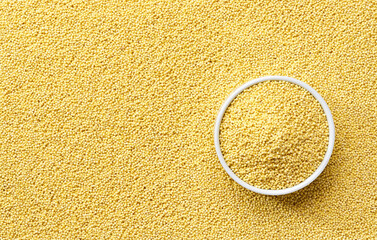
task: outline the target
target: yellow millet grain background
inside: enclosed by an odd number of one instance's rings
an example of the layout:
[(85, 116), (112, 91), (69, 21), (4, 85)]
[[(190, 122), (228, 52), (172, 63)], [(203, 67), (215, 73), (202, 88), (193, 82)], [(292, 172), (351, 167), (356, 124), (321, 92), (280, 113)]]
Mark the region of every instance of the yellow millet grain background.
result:
[[(377, 5), (376, 1), (264, 1), (33, 1), (7, 1), (0, 1), (0, 238), (5, 239), (156, 239), (160, 238), (189, 239), (219, 238), (248, 239), (294, 238), (319, 239), (372, 239), (377, 237), (377, 79)], [(337, 133), (333, 155), (323, 174), (313, 183), (299, 192), (279, 197), (259, 195), (245, 189), (230, 179), (220, 164), (215, 151), (213, 137), (214, 122), (221, 104), (235, 88), (252, 79), (267, 75), (280, 75), (294, 77), (311, 85), (327, 102), (333, 114)]]
[(253, 186), (263, 189), (282, 189), (295, 186), (303, 181), (313, 174), (323, 160), (328, 147), (329, 135), (328, 125), (325, 113), (321, 105), (310, 92), (295, 84), (284, 81), (265, 81), (252, 86), (246, 89), (237, 96), (228, 107), (223, 117), (220, 127), (220, 141), (222, 153), (227, 164), (238, 177)]

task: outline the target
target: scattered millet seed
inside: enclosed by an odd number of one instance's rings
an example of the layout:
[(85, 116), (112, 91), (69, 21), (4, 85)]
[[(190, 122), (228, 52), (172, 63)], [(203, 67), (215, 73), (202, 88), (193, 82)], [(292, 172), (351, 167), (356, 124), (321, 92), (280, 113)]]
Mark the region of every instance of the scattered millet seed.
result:
[(221, 125), (220, 138), (221, 146), (225, 160), (234, 173), (251, 185), (263, 189), (270, 189), (277, 190), (295, 186), (310, 176), (318, 167), (323, 159), (327, 149), (329, 136), (327, 119), (323, 109), (320, 104), (309, 91), (295, 84), (284, 81), (266, 81), (252, 86), (246, 89), (234, 99), (226, 111)]
[[(95, 0), (1, 0), (0, 5), (0, 239), (63, 239), (248, 239), (376, 239), (377, 227), (377, 56), (377, 5), (375, 0), (287, 0), (234, 0), (198, 1), (176, 0)], [(249, 191), (230, 179), (219, 163), (213, 140), (213, 126), (221, 104), (234, 89), (251, 79), (268, 75), (290, 76), (301, 80), (316, 89), (327, 102), (333, 114), (337, 134), (334, 151), (327, 167), (317, 180), (300, 191), (284, 196), (265, 196)]]

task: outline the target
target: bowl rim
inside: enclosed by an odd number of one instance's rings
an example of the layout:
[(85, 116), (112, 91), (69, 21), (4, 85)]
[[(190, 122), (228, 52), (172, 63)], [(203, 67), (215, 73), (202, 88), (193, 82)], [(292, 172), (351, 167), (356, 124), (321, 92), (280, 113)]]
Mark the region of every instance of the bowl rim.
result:
[[(305, 83), (294, 78), (283, 76), (267, 76), (255, 79), (254, 79), (244, 84), (236, 89), (225, 101), (221, 107), (216, 119), (214, 133), (214, 141), (217, 155), (221, 164), (229, 176), (239, 184), (247, 189), (260, 194), (269, 195), (283, 195), (295, 192), (305, 187), (314, 181), (324, 170), (328, 163), (333, 151), (335, 139), (335, 128), (333, 118), (330, 110), (324, 99), (312, 87)], [(325, 113), (329, 128), (329, 142), (327, 150), (323, 160), (314, 173), (302, 182), (292, 187), (276, 190), (261, 189), (251, 185), (240, 179), (230, 168), (227, 164), (221, 152), (219, 134), (220, 136), (220, 126), (226, 110), (233, 100), (242, 92), (247, 88), (256, 84), (266, 81), (271, 81), (269, 80), (282, 81), (286, 81), (301, 86), (312, 94), (321, 105)]]

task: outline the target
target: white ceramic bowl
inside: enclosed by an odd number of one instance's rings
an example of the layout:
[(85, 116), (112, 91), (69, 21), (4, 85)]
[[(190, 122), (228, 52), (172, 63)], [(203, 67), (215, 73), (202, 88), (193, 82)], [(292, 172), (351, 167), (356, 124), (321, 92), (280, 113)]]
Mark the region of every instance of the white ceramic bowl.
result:
[[(311, 87), (307, 84), (296, 79), (288, 77), (282, 76), (268, 76), (255, 79), (246, 83), (234, 91), (223, 104), (218, 114), (215, 125), (214, 138), (216, 151), (221, 164), (230, 177), (234, 179), (238, 183), (242, 186), (248, 189), (257, 193), (268, 195), (282, 195), (291, 193), (299, 190), (310, 184), (312, 182), (320, 175), (327, 165), (332, 153), (334, 145), (335, 139), (335, 128), (333, 118), (330, 110), (324, 99)], [(314, 173), (302, 182), (292, 187), (278, 190), (273, 190), (261, 189), (253, 186), (240, 179), (228, 166), (221, 151), (220, 144), (219, 136), (220, 132), (220, 125), (224, 114), (226, 110), (231, 103), (242, 91), (251, 86), (261, 82), (268, 81), (270, 80), (277, 80), (290, 82), (298, 85), (309, 91), (320, 103), (326, 115), (328, 123), (329, 129), (329, 141), (327, 151), (323, 160), (319, 166)]]

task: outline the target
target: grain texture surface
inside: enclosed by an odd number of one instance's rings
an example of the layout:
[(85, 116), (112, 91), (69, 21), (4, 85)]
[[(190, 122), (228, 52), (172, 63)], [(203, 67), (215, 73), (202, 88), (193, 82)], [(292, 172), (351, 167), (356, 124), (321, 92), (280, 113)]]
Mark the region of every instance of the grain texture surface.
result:
[[(377, 4), (375, 0), (356, 0), (220, 1), (106, 1), (2, 0), (0, 4), (0, 239), (216, 239), (375, 239), (377, 230), (377, 97), (377, 35)], [(291, 76), (311, 85), (325, 99), (333, 113), (337, 135), (333, 155), (323, 174), (313, 183), (297, 193), (278, 197), (262, 196), (246, 190), (230, 179), (221, 166), (216, 155), (213, 139), (214, 122), (221, 104), (235, 88), (252, 79), (269, 75)]]

